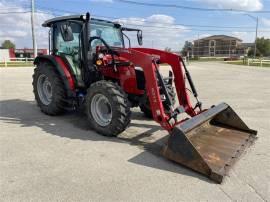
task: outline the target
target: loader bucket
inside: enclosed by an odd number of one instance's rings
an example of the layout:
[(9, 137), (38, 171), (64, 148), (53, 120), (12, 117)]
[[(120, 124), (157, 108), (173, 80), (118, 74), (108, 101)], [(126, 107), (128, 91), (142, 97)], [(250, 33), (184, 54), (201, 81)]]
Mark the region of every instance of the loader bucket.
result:
[(176, 126), (171, 133), (167, 145), (164, 146), (162, 153), (166, 158), (181, 164), (209, 177), (211, 179), (218, 183), (221, 183), (229, 168), (243, 152), (256, 138), (257, 131), (251, 130), (247, 126), (232, 109), (229, 105), (222, 103)]

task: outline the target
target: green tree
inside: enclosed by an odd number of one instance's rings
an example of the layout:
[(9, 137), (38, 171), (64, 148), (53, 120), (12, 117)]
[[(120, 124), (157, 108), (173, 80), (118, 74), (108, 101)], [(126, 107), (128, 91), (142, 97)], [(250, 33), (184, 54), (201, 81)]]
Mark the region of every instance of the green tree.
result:
[(184, 55), (188, 54), (187, 53), (187, 52), (191, 52), (192, 50), (193, 45), (192, 42), (186, 41), (185, 42), (185, 43), (182, 49), (181, 53)]
[(7, 49), (14, 48), (15, 50), (15, 46), (16, 47), (14, 43), (13, 44), (10, 40), (6, 40), (2, 43), (1, 47), (2, 45), (2, 48)]
[(164, 50), (167, 52), (172, 52), (172, 49), (168, 47), (167, 46)]
[(257, 49), (258, 49), (260, 54), (263, 56), (270, 56), (270, 39), (266, 39), (263, 37), (261, 38), (257, 38)]
[[(267, 39), (263, 37), (261, 38), (257, 38), (256, 43), (257, 47), (256, 56), (270, 56), (270, 39)], [(248, 53), (249, 56), (253, 56), (254, 54), (254, 48), (252, 48)]]

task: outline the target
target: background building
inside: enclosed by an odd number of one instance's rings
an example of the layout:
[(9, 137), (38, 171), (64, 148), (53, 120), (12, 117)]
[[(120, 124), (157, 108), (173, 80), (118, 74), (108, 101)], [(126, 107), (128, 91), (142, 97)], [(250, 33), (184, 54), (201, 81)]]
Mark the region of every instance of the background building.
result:
[(0, 62), (9, 61), (10, 61), (11, 56), (12, 54), (10, 50), (11, 49), (0, 49)]
[[(22, 49), (14, 49), (10, 48), (12, 49), (0, 49), (0, 62), (8, 61), (13, 60), (15, 59), (13, 58), (33, 58), (34, 56), (34, 51), (35, 50), (26, 48)], [(38, 49), (38, 55), (43, 55), (48, 54), (48, 49)]]
[(252, 43), (247, 43), (243, 44), (241, 39), (235, 37), (223, 35), (214, 35), (208, 37), (202, 38), (194, 41), (192, 49), (192, 55), (195, 57), (227, 57), (229, 58), (234, 57), (238, 57), (246, 55), (248, 51), (253, 45)]
[[(16, 58), (33, 58), (34, 56), (34, 51), (33, 49), (25, 48), (23, 49), (16, 49), (14, 50), (14, 54)], [(48, 54), (48, 50), (46, 49), (38, 49), (37, 51), (38, 55), (43, 55)]]

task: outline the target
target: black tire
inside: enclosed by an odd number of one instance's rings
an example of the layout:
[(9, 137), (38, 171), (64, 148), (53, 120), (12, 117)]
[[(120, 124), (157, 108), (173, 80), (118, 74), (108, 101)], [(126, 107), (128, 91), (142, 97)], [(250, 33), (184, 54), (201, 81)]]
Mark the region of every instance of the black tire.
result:
[[(130, 109), (130, 105), (126, 94), (118, 84), (108, 81), (102, 80), (94, 83), (90, 86), (87, 92), (86, 101), (86, 111), (90, 125), (94, 130), (101, 134), (105, 136), (110, 136), (114, 137), (117, 136), (126, 129), (130, 122), (131, 113)], [(92, 111), (91, 110), (91, 104), (95, 96), (100, 94), (104, 96), (108, 101), (110, 105), (112, 116), (111, 121), (105, 126), (101, 126), (95, 119)]]
[(145, 103), (140, 104), (140, 106), (139, 106), (141, 111), (144, 113), (144, 116), (150, 119), (151, 119), (153, 118), (152, 111), (150, 107), (150, 103), (148, 99), (149, 98), (143, 98), (146, 99)]
[[(152, 119), (153, 118), (152, 111), (151, 109), (149, 100), (145, 94), (145, 102), (140, 104), (140, 109), (144, 114), (144, 116), (150, 119)], [(167, 90), (170, 97), (172, 101), (173, 106), (174, 105), (176, 101), (176, 94), (174, 89), (175, 88), (171, 86), (167, 86)], [(169, 106), (164, 105), (165, 110), (166, 110), (170, 111)]]
[[(65, 101), (67, 96), (66, 95), (66, 91), (62, 80), (58, 73), (56, 71), (54, 67), (54, 66), (49, 63), (44, 62), (40, 62), (34, 70), (33, 79), (32, 86), (33, 84), (33, 90), (37, 104), (40, 107), (41, 111), (48, 115), (58, 115), (63, 113), (67, 104)], [(51, 100), (49, 104), (45, 104), (43, 103), (38, 91), (38, 80), (41, 76), (43, 77), (47, 77), (51, 85), (52, 95), (52, 96)]]

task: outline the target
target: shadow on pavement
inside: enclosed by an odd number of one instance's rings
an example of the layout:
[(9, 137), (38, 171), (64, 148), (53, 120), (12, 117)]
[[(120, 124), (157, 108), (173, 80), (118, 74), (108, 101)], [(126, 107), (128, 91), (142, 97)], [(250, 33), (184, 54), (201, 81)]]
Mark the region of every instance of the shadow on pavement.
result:
[[(92, 131), (87, 122), (86, 116), (81, 112), (67, 112), (66, 114), (59, 116), (47, 116), (41, 112), (34, 101), (29, 101), (17, 99), (8, 100), (0, 101), (0, 119), (3, 123), (20, 125), (22, 127), (38, 127), (47, 133), (61, 137), (92, 141), (106, 141), (129, 144), (142, 148), (143, 152), (129, 160), (129, 162), (149, 167), (195, 177), (208, 182), (213, 183), (207, 178), (172, 162), (164, 158), (160, 154), (161, 148), (165, 143), (168, 136), (166, 135), (157, 140), (148, 142), (146, 138), (150, 138), (156, 132), (161, 130), (160, 126), (154, 125), (152, 121), (143, 117), (143, 114), (135, 111), (132, 116), (132, 120), (143, 120), (144, 124), (138, 123), (131, 123), (129, 128), (136, 127), (141, 127), (146, 128), (146, 131), (129, 138), (129, 131), (125, 132), (116, 138), (104, 137)], [(154, 155), (159, 158), (158, 160), (151, 155)], [(153, 124), (148, 124), (148, 122)]]

